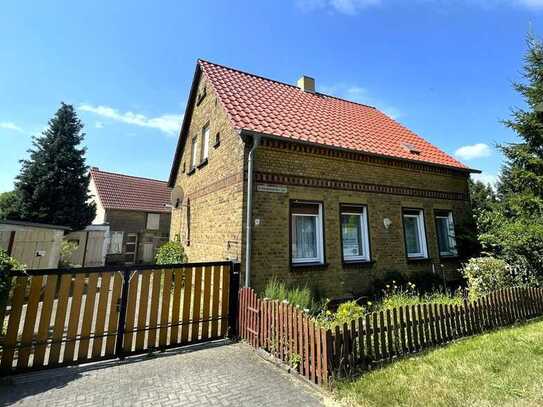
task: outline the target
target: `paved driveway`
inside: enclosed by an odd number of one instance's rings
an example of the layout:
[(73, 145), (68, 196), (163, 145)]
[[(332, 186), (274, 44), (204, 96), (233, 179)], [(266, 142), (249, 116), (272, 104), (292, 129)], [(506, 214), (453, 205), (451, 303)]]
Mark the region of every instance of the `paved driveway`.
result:
[(165, 352), (156, 357), (145, 356), (120, 362), (113, 362), (68, 368), (62, 368), (10, 377), (0, 383), (0, 405), (40, 406), (182, 406), (322, 406), (321, 395), (315, 389), (260, 358), (245, 344), (238, 343), (215, 346), (194, 347), (190, 350)]

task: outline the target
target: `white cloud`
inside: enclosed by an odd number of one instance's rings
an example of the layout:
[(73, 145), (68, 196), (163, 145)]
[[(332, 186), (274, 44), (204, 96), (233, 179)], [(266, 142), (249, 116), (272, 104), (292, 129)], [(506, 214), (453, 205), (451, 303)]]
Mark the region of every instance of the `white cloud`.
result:
[(477, 158), (489, 157), (492, 153), (491, 148), (487, 144), (481, 143), (476, 143), (478, 144), (462, 146), (455, 151), (455, 155), (460, 159), (469, 160)]
[(83, 104), (78, 107), (82, 111), (89, 112), (118, 122), (141, 127), (155, 128), (169, 135), (176, 135), (180, 128), (182, 116), (181, 115), (169, 114), (165, 114), (155, 117), (148, 117), (142, 114), (137, 114), (129, 111), (127, 112), (121, 112), (111, 107), (105, 106), (95, 106), (87, 104)]
[(101, 122), (97, 121), (95, 124), (95, 127), (99, 129), (103, 128), (104, 126), (105, 125)]
[(530, 8), (539, 9), (543, 9), (543, 0), (517, 0), (516, 3), (518, 3), (520, 5)]
[(386, 104), (379, 99), (371, 95), (367, 89), (358, 85), (337, 84), (330, 86), (322, 86), (318, 89), (323, 93), (333, 95), (351, 101), (376, 107), (383, 112), (392, 118), (397, 119), (405, 114), (397, 107)]
[(475, 181), (480, 181), (486, 184), (490, 184), (493, 188), (495, 188), (498, 178), (496, 175), (488, 173), (483, 172), (479, 174), (471, 174), (471, 178)]
[(14, 131), (22, 133), (25, 131), (20, 127), (15, 124), (16, 123), (10, 122), (0, 122), (0, 128)]
[(354, 15), (363, 9), (372, 6), (378, 5), (382, 3), (382, 0), (297, 0), (297, 6), (304, 11), (311, 11), (325, 9), (331, 9), (343, 14), (350, 15)]

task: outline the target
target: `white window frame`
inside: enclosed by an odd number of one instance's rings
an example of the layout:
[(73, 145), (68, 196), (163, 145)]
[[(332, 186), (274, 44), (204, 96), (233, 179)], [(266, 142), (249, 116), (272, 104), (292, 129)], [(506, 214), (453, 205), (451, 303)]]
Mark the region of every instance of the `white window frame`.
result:
[(198, 137), (196, 136), (192, 138), (191, 160), (191, 170), (197, 167), (197, 159)]
[(123, 250), (123, 248), (124, 232), (120, 231), (112, 231), (110, 235), (110, 242), (108, 250), (108, 254), (122, 254)]
[[(438, 242), (438, 246), (440, 254), (440, 256), (449, 257), (457, 256), (458, 254), (457, 248), (455, 231), (453, 215), (452, 211), (440, 211), (443, 213), (447, 212), (447, 215), (436, 214), (436, 234)], [(452, 250), (450, 251), (442, 251), (440, 245), (439, 236), (439, 232), (437, 229), (437, 219), (445, 219), (447, 223), (448, 237), (449, 241), (449, 245)]]
[[(318, 202), (302, 202), (311, 205), (318, 205), (318, 214), (304, 214), (291, 212), (291, 246), (291, 260), (293, 264), (302, 264), (311, 263), (324, 264), (324, 251), (323, 224), (322, 213), (323, 215), (322, 203)], [(317, 256), (310, 258), (294, 258), (294, 248), (296, 236), (295, 229), (296, 231), (295, 220), (296, 217), (311, 217), (316, 218), (316, 240)]]
[[(407, 250), (407, 242), (405, 242), (405, 246), (406, 252), (408, 258), (428, 258), (428, 252), (427, 247), (425, 226), (424, 215), (424, 211), (421, 209), (411, 209), (405, 208), (403, 214), (403, 219), (408, 218), (413, 218), (417, 219), (417, 225), (419, 240), (419, 245), (422, 251), (415, 253), (409, 253)], [(403, 225), (404, 229), (404, 239), (407, 239), (406, 228), (405, 221)], [(419, 212), (416, 214), (406, 212)]]
[(146, 228), (148, 230), (159, 230), (160, 222), (160, 214), (156, 213), (147, 213)]
[(201, 160), (204, 161), (208, 158), (209, 154), (209, 146), (210, 130), (209, 125), (206, 125), (202, 130), (202, 155)]
[[(340, 228), (342, 246), (341, 248), (342, 252), (343, 260), (347, 262), (352, 261), (370, 261), (371, 257), (370, 255), (369, 240), (369, 232), (367, 216), (367, 210), (366, 206), (361, 206), (362, 212), (350, 212), (347, 210), (340, 210)], [(341, 218), (343, 215), (354, 216), (359, 216), (360, 220), (361, 234), (363, 255), (353, 255), (345, 256), (343, 244), (344, 244), (342, 219)], [(352, 206), (357, 206), (355, 205), (349, 205)]]

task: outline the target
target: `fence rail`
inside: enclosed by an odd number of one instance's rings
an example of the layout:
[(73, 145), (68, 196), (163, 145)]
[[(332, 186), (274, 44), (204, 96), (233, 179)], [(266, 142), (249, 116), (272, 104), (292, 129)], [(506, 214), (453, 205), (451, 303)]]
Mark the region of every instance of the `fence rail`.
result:
[(33, 270), (26, 273), (16, 272), (7, 305), (0, 309), (0, 320), (5, 328), (5, 335), (0, 335), (0, 370), (1, 374), (107, 359), (220, 338), (224, 337), (232, 321), (229, 315), (232, 308), (231, 289), (237, 292), (239, 278), (236, 266), (229, 262), (216, 262), (153, 266), (98, 267), (75, 269)]
[(304, 312), (285, 303), (259, 299), (253, 290), (245, 288), (239, 291), (239, 335), (253, 346), (262, 348), (284, 362), (294, 366), (298, 372), (313, 382), (320, 384), (330, 383), (330, 378), (348, 375), (354, 371), (367, 369), (376, 363), (388, 361), (460, 338), (480, 333), (543, 315), (543, 288), (511, 288), (497, 291), (471, 302), (467, 301), (460, 305), (438, 304), (422, 304), (403, 306), (371, 313), (330, 330), (319, 326)]

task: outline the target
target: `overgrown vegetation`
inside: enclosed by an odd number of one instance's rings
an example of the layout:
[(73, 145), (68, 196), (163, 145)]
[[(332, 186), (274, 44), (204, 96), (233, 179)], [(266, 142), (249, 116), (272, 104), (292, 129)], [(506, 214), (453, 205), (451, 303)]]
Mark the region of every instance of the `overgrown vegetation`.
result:
[(291, 304), (303, 310), (308, 310), (312, 307), (313, 301), (311, 290), (306, 286), (301, 288), (299, 287), (288, 288), (283, 282), (279, 281), (276, 277), (272, 277), (267, 283), (263, 293), (265, 298), (282, 301), (287, 301)]
[(24, 270), (25, 266), (12, 257), (9, 256), (6, 251), (0, 249), (0, 309), (3, 309), (3, 307), (7, 302), (12, 283), (12, 277), (9, 276), (9, 270)]
[(169, 241), (160, 246), (156, 253), (155, 260), (156, 264), (171, 264), (186, 263), (188, 260), (183, 247), (179, 241)]
[(59, 267), (62, 268), (66, 268), (73, 267), (71, 260), (72, 255), (78, 247), (78, 243), (73, 241), (63, 240), (61, 244), (60, 250)]
[(351, 406), (497, 406), (511, 405), (534, 406), (543, 404), (543, 393), (541, 383), (541, 377), (543, 373), (543, 320), (474, 337), (442, 347), (414, 357), (403, 359), (377, 370), (369, 372), (355, 380), (337, 382), (336, 395), (341, 402)]

